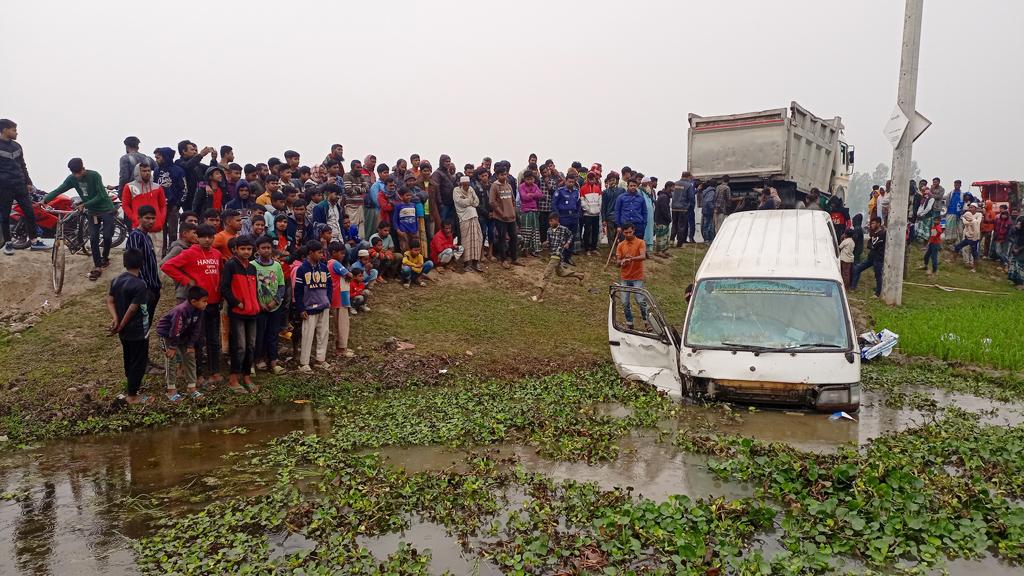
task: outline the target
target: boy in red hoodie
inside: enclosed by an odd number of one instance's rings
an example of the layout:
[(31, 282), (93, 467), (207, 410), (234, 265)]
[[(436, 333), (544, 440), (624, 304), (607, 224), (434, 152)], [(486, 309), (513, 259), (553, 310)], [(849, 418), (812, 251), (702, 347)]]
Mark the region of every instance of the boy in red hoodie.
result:
[[(251, 375), (255, 352), (257, 316), (261, 309), (259, 304), (257, 292), (257, 272), (251, 261), (254, 245), (252, 238), (248, 236), (239, 236), (230, 240), (229, 248), (232, 252), (232, 256), (224, 265), (220, 286), (221, 294), (225, 301), (230, 325), (229, 339), (230, 373), (228, 383), (230, 390), (240, 393), (256, 390)], [(244, 387), (238, 381), (241, 374)]]
[(197, 228), (197, 243), (162, 264), (161, 270), (169, 277), (177, 283), (191, 287), (197, 284), (208, 292), (208, 305), (203, 312), (203, 339), (205, 343), (197, 347), (197, 369), (203, 371), (204, 365), (209, 384), (221, 383), (223, 377), (219, 374), (221, 349), (220, 340), (220, 279), (222, 266), (220, 254), (211, 246), (217, 229), (204, 223)]

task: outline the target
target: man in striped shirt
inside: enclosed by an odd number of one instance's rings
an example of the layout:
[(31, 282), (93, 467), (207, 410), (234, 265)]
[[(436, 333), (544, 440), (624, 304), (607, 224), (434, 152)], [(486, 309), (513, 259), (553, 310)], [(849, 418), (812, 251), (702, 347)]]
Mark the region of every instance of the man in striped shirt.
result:
[(150, 315), (154, 315), (160, 298), (161, 283), (159, 275), (160, 271), (150, 233), (154, 230), (157, 215), (155, 208), (149, 205), (142, 205), (137, 209), (138, 227), (133, 229), (127, 236), (125, 247), (127, 249), (135, 248), (141, 252), (143, 256), (140, 277), (145, 283), (148, 289), (147, 308)]

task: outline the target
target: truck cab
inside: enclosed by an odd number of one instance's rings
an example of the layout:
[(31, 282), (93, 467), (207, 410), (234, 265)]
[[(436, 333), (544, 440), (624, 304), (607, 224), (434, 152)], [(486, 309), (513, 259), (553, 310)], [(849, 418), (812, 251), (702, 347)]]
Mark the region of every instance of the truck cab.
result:
[[(836, 243), (827, 214), (820, 211), (781, 210), (737, 213), (727, 217), (697, 273), (682, 333), (670, 326), (652, 295), (641, 287), (611, 286), (608, 318), (610, 353), (622, 377), (647, 382), (674, 397), (689, 396), (761, 404), (804, 406), (826, 412), (858, 410), (860, 401), (860, 354), (839, 268)], [(632, 328), (624, 321), (624, 302), (636, 303), (645, 317)]]

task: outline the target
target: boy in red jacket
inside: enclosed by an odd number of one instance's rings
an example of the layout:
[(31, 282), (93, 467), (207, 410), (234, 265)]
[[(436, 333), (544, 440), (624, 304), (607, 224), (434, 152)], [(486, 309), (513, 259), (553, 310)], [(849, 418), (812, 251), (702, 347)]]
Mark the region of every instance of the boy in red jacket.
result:
[[(230, 324), (229, 341), (230, 371), (228, 385), (231, 390), (240, 393), (256, 390), (251, 376), (256, 340), (256, 321), (260, 308), (257, 292), (257, 272), (250, 260), (254, 249), (254, 242), (250, 236), (239, 236), (230, 240), (229, 248), (233, 255), (225, 264), (221, 278), (221, 294), (225, 301)], [(241, 374), (244, 387), (238, 383)]]
[(205, 374), (210, 384), (222, 382), (220, 373), (220, 279), (222, 266), (220, 254), (212, 246), (216, 230), (212, 225), (204, 224), (197, 228), (197, 243), (193, 245), (176, 256), (164, 262), (160, 270), (177, 283), (191, 287), (197, 284), (208, 292), (208, 305), (203, 312), (203, 323), (204, 343), (197, 347), (197, 369), (202, 371), (205, 365)]

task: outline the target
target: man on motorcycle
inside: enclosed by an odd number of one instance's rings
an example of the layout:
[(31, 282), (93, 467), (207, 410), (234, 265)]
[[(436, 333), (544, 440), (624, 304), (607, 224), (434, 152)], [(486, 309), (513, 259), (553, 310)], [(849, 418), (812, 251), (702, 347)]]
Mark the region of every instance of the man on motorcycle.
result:
[(48, 248), (36, 238), (36, 225), (29, 192), (32, 188), (32, 182), (27, 171), (22, 148), (16, 141), (18, 133), (16, 123), (8, 119), (0, 119), (0, 225), (4, 243), (4, 254), (13, 256), (14, 250), (11, 236), (10, 215), (13, 202), (17, 201), (24, 216), (30, 241), (30, 247), (34, 250), (44, 250)]
[[(47, 203), (68, 190), (75, 189), (83, 201), (78, 208), (87, 211), (91, 232), (90, 244), (94, 267), (89, 274), (89, 279), (95, 281), (109, 265), (109, 256), (115, 224), (116, 209), (98, 172), (85, 169), (83, 162), (80, 158), (72, 158), (67, 165), (71, 173), (62, 184), (43, 198), (43, 203)], [(101, 253), (99, 244), (101, 229), (105, 243)]]

